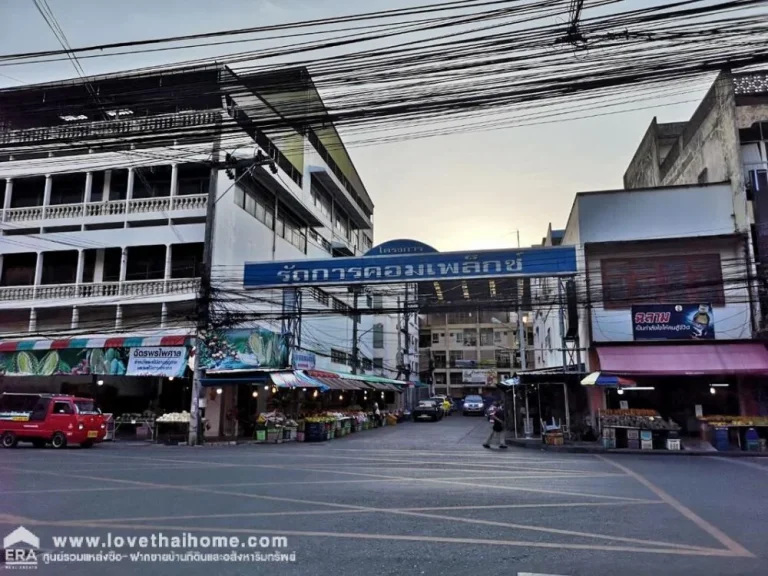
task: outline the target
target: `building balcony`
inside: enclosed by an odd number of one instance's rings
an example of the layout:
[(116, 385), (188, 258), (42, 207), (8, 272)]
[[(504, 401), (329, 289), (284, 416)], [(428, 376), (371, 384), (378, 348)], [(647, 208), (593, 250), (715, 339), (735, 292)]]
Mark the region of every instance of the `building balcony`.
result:
[[(43, 305), (69, 301), (73, 303), (96, 303), (100, 300), (119, 300), (124, 297), (132, 299), (187, 296), (194, 297), (198, 292), (200, 285), (200, 278), (167, 278), (169, 279), (70, 284), (59, 284), (28, 286), (12, 286), (0, 287), (0, 306), (4, 308), (10, 307), (24, 307), (32, 304)], [(13, 306), (4, 305), (13, 302)]]
[(165, 213), (179, 211), (184, 212), (186, 216), (204, 216), (207, 206), (208, 194), (197, 194), (195, 195), (167, 196), (98, 202), (10, 208), (2, 209), (2, 221), (10, 223), (21, 223), (28, 225), (47, 223), (52, 220), (95, 219), (106, 217), (141, 215), (157, 215), (162, 217)]

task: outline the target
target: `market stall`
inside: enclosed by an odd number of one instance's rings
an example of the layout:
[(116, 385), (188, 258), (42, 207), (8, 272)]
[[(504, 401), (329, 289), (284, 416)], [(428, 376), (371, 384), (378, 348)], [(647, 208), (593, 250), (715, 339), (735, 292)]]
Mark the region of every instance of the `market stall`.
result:
[(618, 448), (651, 450), (656, 449), (681, 450), (679, 436), (680, 426), (670, 419), (665, 419), (657, 412), (653, 410), (635, 409), (619, 409), (617, 410), (602, 410), (599, 414), (599, 421), (602, 443), (605, 448), (612, 449)]
[(713, 415), (699, 418), (702, 439), (708, 441), (717, 451), (726, 451), (735, 449), (758, 452), (768, 452), (768, 416), (737, 416)]

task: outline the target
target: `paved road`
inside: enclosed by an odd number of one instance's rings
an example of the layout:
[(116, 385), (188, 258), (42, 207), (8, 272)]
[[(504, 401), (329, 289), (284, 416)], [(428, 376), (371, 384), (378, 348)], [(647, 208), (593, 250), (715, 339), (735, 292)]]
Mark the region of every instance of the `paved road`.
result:
[[(234, 536), (247, 545), (248, 537), (285, 536), (296, 561), (190, 563), (134, 562), (128, 559), (115, 564), (41, 564), (38, 574), (127, 575), (346, 574), (481, 574), (485, 576), (533, 573), (571, 576), (671, 574), (764, 575), (768, 570), (768, 544), (763, 533), (768, 512), (768, 466), (764, 460), (553, 454), (517, 449), (487, 451), (479, 447), (489, 425), (484, 420), (455, 416), (438, 423), (409, 424), (366, 432), (323, 444), (185, 448), (103, 445), (90, 450), (6, 450), (0, 452), (0, 537), (22, 525), (40, 538), (42, 549), (53, 550), (53, 536), (101, 536), (98, 548), (68, 548), (67, 553), (95, 552), (109, 534), (124, 537)], [(166, 549), (136, 548), (131, 552), (158, 553)], [(130, 553), (125, 543), (115, 552)], [(261, 554), (274, 551), (271, 541)]]

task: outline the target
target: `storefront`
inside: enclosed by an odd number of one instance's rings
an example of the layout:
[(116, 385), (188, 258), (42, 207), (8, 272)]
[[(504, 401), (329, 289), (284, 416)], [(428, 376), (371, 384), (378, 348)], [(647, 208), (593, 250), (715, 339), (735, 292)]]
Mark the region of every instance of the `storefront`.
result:
[(762, 342), (714, 342), (666, 343), (595, 346), (595, 355), (601, 374), (619, 376), (632, 383), (618, 386), (594, 386), (590, 393), (593, 409), (604, 419), (607, 413), (615, 420), (641, 417), (663, 430), (674, 430), (683, 438), (702, 438), (705, 442), (713, 443), (713, 424), (727, 427), (727, 422), (734, 422), (728, 443), (721, 441), (719, 445), (746, 446), (746, 432), (753, 427), (760, 438), (768, 439), (768, 385), (768, 351)]
[[(306, 427), (313, 425), (309, 440), (325, 440), (333, 438), (335, 430), (341, 435), (359, 430), (400, 422), (405, 418), (405, 411), (401, 408), (403, 391), (408, 388), (408, 383), (374, 376), (350, 374), (319, 370), (265, 369), (236, 374), (213, 374), (202, 380), (206, 389), (205, 408), (205, 434), (209, 439), (220, 438), (235, 440), (273, 441), (304, 440)], [(317, 433), (319, 423), (324, 425), (322, 433)]]
[(0, 391), (68, 394), (94, 398), (102, 411), (110, 416), (110, 428), (116, 435), (150, 439), (155, 436), (157, 418), (168, 413), (180, 413), (189, 409), (191, 401), (191, 369), (189, 368), (193, 339), (185, 336), (162, 336), (158, 337), (94, 338), (83, 338), (48, 340), (24, 340), (0, 342)]

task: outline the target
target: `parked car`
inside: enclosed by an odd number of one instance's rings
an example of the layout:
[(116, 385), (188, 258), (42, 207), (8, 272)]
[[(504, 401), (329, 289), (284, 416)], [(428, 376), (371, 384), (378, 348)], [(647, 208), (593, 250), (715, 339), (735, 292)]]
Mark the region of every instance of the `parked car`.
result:
[(463, 416), (474, 415), (484, 415), (485, 409), (483, 398), (478, 395), (465, 396), (463, 404), (462, 410)]
[(444, 395), (437, 395), (429, 399), (435, 401), (442, 410), (444, 416), (448, 416), (451, 414), (453, 406), (450, 400)]
[(413, 420), (416, 421), (427, 419), (434, 421), (442, 420), (443, 414), (443, 408), (434, 400), (422, 400), (414, 409), (412, 413), (413, 415)]
[(84, 448), (90, 448), (95, 443), (103, 441), (106, 434), (105, 418), (92, 399), (53, 394), (3, 393), (0, 397), (0, 443), (5, 448), (13, 448), (20, 442), (29, 442), (40, 449), (49, 443), (55, 448), (63, 448), (68, 444), (78, 444)]

